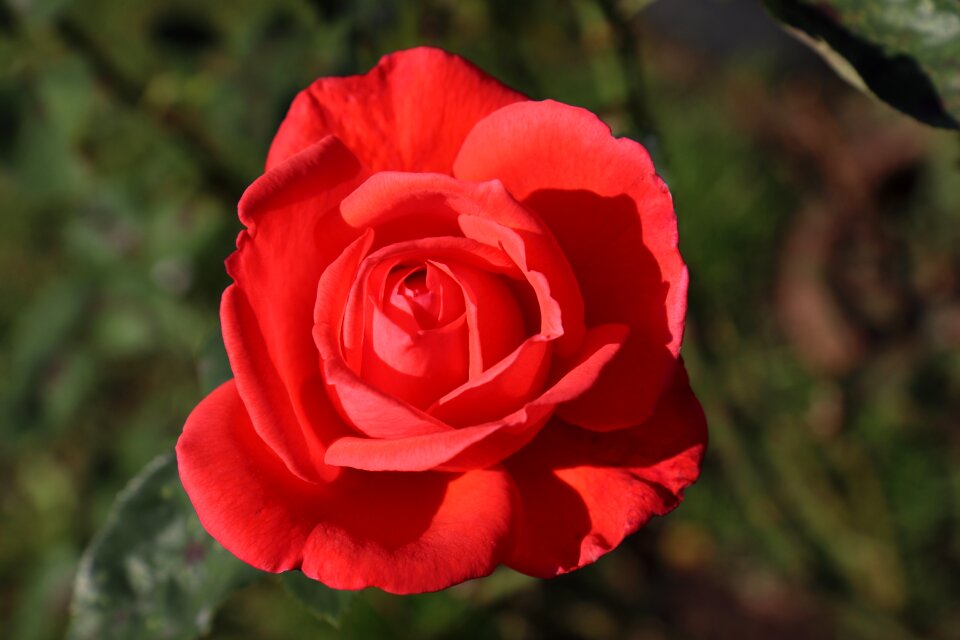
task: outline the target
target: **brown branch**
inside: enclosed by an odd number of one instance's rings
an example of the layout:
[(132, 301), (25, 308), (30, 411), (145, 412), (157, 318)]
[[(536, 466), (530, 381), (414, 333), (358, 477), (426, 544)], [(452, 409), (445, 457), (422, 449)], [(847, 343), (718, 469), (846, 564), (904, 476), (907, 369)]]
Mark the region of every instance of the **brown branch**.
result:
[(603, 14), (611, 30), (626, 89), (626, 109), (645, 145), (656, 145), (658, 138), (653, 118), (647, 105), (643, 82), (643, 74), (639, 43), (640, 39), (638, 30), (625, 21), (617, 9), (615, 0), (596, 0), (596, 4)]

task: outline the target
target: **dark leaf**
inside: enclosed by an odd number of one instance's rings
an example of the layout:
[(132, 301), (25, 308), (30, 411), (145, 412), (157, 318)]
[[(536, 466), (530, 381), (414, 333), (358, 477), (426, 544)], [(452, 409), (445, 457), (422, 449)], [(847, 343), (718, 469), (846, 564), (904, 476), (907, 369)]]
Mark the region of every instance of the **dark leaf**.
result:
[(956, 0), (876, 0), (868, 3), (857, 0), (829, 0), (814, 2), (795, 0), (763, 0), (772, 14), (797, 32), (835, 67), (841, 75), (903, 112), (932, 126), (955, 129), (960, 127), (960, 5)]

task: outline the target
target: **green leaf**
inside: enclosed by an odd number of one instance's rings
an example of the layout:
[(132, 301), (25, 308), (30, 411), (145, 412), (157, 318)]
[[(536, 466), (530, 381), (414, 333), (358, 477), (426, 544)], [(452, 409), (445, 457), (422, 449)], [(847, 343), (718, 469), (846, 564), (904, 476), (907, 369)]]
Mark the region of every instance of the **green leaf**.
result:
[(288, 592), (311, 611), (314, 615), (338, 628), (342, 617), (347, 612), (359, 592), (335, 590), (307, 577), (299, 571), (291, 571), (281, 574), (281, 579)]
[(262, 574), (231, 555), (205, 532), (180, 484), (175, 456), (171, 452), (154, 459), (118, 496), (106, 524), (83, 555), (78, 571), (71, 608), (70, 640), (123, 640), (182, 639), (195, 638), (208, 632), (215, 610), (231, 593)]
[(813, 2), (798, 0), (763, 0), (770, 12), (817, 50), (845, 78), (905, 113), (932, 126), (955, 129), (960, 128), (960, 3), (955, 0), (820, 0)]

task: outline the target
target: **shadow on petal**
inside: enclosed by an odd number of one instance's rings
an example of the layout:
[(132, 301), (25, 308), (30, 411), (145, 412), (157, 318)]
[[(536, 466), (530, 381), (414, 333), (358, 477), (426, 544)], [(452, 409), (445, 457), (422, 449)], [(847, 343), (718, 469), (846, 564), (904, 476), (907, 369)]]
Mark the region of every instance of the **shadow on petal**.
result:
[(680, 503), (684, 489), (697, 479), (706, 444), (706, 424), (703, 412), (689, 385), (685, 371), (681, 369), (650, 419), (635, 427), (606, 433), (583, 429), (555, 419), (543, 428), (537, 438), (503, 463), (515, 481), (520, 498), (516, 523), (516, 545), (508, 565), (524, 573), (545, 577), (567, 572), (590, 563), (620, 544), (624, 537), (641, 527), (653, 516), (666, 514)]

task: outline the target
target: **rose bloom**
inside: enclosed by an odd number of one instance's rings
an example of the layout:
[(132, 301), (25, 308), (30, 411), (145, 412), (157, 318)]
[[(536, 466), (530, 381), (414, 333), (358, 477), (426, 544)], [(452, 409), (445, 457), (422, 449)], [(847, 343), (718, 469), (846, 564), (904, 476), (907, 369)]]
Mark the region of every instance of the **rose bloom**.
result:
[(533, 576), (552, 577), (594, 562), (654, 516), (670, 512), (698, 475), (706, 440), (705, 420), (679, 357), (689, 276), (680, 255), (672, 200), (645, 150), (633, 140), (618, 139), (589, 111), (558, 103), (530, 101), (456, 56), (429, 47), (386, 55), (367, 75), (319, 79), (296, 98), (269, 151), (265, 173), (246, 190), (238, 206), (244, 228), (226, 265), (234, 282), (223, 294), (221, 310), (223, 337), (235, 378), (209, 394), (189, 416), (176, 448), (181, 479), (205, 529), (227, 549), (254, 567), (273, 572), (297, 569), (335, 589), (375, 587), (398, 594), (432, 591), (490, 573), (499, 563)]

